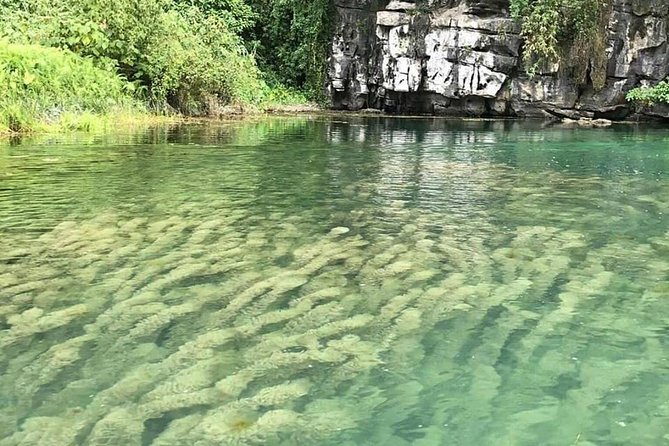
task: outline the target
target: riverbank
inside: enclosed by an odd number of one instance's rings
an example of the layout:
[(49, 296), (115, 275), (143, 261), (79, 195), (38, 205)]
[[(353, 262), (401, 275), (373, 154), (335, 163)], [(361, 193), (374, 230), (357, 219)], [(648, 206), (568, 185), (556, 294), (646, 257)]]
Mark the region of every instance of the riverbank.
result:
[[(48, 134), (78, 132), (102, 133), (136, 131), (150, 127), (195, 120), (236, 120), (275, 115), (313, 114), (330, 115), (394, 116), (375, 109), (366, 109), (355, 111), (328, 110), (308, 100), (304, 93), (278, 84), (271, 86), (263, 82), (256, 100), (250, 102), (228, 99), (213, 95), (208, 96), (195, 117), (155, 101), (135, 83), (129, 82), (117, 73), (114, 67), (98, 63), (67, 50), (34, 45), (10, 44), (0, 40), (0, 87), (5, 93), (0, 100), (0, 137), (12, 137), (30, 134)], [(585, 119), (574, 123), (589, 126), (600, 123)], [(454, 115), (438, 119), (467, 119), (467, 117)], [(554, 117), (553, 121), (559, 121), (559, 117)]]
[(81, 56), (69, 50), (30, 44), (15, 44), (0, 40), (0, 88), (3, 92), (0, 102), (0, 135), (10, 136), (37, 133), (59, 133), (77, 131), (102, 132), (126, 127), (138, 127), (175, 122), (194, 117), (220, 118), (271, 113), (294, 113), (319, 110), (318, 106), (309, 102), (302, 92), (277, 84), (272, 85), (260, 80), (252, 98), (243, 99), (217, 94), (204, 94), (197, 100), (187, 98), (192, 92), (177, 92), (185, 98), (174, 99), (183, 109), (174, 108), (169, 101), (160, 99), (137, 82), (130, 82), (118, 72), (117, 67), (112, 63)]
[[(158, 126), (166, 126), (185, 123), (198, 123), (202, 122), (250, 120), (270, 116), (286, 116), (308, 114), (331, 114), (342, 113), (329, 111), (313, 103), (266, 104), (262, 107), (234, 106), (225, 106), (208, 116), (186, 116), (178, 113), (162, 114), (151, 112), (141, 107), (131, 107), (113, 110), (103, 114), (86, 111), (64, 111), (55, 116), (50, 114), (34, 115), (30, 110), (22, 109), (20, 104), (6, 105), (0, 102), (0, 138), (8, 138), (44, 134), (93, 133), (103, 133), (135, 131)], [(346, 113), (352, 115), (363, 115), (363, 113)]]
[[(34, 121), (30, 127), (23, 127), (14, 131), (6, 126), (0, 126), (0, 138), (12, 138), (39, 135), (65, 135), (75, 133), (105, 134), (118, 132), (123, 133), (134, 132), (156, 127), (189, 124), (240, 121), (250, 121), (271, 116), (320, 115), (329, 116), (342, 113), (327, 110), (314, 104), (275, 104), (262, 109), (254, 108), (224, 107), (216, 114), (211, 116), (189, 117), (178, 114), (166, 115), (161, 115), (140, 110), (122, 110), (103, 115), (98, 115), (90, 113), (65, 113), (57, 120), (51, 122), (45, 121)], [(363, 113), (345, 113), (351, 116), (368, 116)]]
[(274, 104), (262, 109), (257, 108), (225, 106), (219, 109), (216, 114), (210, 116), (190, 117), (177, 114), (161, 115), (144, 111), (129, 110), (98, 116), (90, 114), (72, 115), (65, 115), (62, 121), (54, 123), (40, 123), (34, 128), (26, 131), (16, 132), (0, 130), (0, 140), (7, 139), (44, 137), (49, 139), (68, 140), (72, 137), (78, 141), (87, 134), (96, 137), (103, 135), (141, 135), (147, 131), (170, 132), (181, 126), (228, 125), (235, 127), (245, 123), (264, 122), (272, 118), (303, 118), (308, 120), (329, 119), (355, 120), (375, 118), (379, 120), (396, 119), (407, 121), (415, 120), (440, 121), (452, 123), (498, 123), (506, 126), (529, 126), (533, 128), (571, 130), (581, 128), (597, 128), (615, 126), (631, 126), (641, 125), (651, 128), (662, 126), (661, 121), (655, 120), (633, 121), (583, 120), (579, 121), (552, 119), (533, 119), (513, 117), (489, 117), (447, 116), (410, 114), (400, 115), (390, 114), (374, 109), (365, 109), (357, 111), (346, 111), (329, 109), (313, 104)]

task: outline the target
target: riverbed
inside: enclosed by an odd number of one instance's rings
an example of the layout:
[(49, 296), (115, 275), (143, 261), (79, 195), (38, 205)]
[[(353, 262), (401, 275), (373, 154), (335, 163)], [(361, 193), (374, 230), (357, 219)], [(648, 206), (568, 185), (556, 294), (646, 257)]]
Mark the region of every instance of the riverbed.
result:
[(133, 134), (43, 138), (0, 145), (0, 445), (419, 445), (657, 445), (669, 443), (669, 129), (630, 125), (602, 129), (556, 129), (534, 122), (304, 116), (260, 119), (248, 122), (183, 125)]

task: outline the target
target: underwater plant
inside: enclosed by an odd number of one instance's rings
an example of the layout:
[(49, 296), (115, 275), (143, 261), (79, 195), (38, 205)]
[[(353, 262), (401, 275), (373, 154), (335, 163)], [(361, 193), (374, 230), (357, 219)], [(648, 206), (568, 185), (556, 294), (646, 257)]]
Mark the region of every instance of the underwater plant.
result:
[[(513, 215), (517, 224), (501, 233), (488, 215), (439, 215), (440, 226), (435, 228), (436, 215), (424, 209), (405, 209), (389, 189), (378, 196), (387, 202), (383, 212), (363, 206), (342, 226), (305, 234), (301, 217), (276, 213), (259, 216), (222, 199), (203, 211), (185, 202), (164, 218), (138, 219), (111, 212), (65, 220), (28, 243), (16, 234), (4, 234), (2, 258), (13, 259), (0, 270), (0, 367), (0, 393), (13, 401), (0, 406), (0, 445), (167, 445), (355, 444), (348, 433), (364, 431), (371, 444), (443, 444), (454, 439), (443, 424), (457, 421), (471, 430), (493, 419), (515, 426), (495, 440), (500, 444), (532, 444), (534, 428), (555, 417), (579, 418), (582, 426), (599, 426), (602, 418), (587, 405), (610, 398), (611, 389), (624, 389), (655, 366), (647, 357), (661, 357), (662, 340), (638, 327), (639, 312), (623, 316), (607, 308), (639, 294), (637, 305), (660, 311), (666, 291), (656, 280), (669, 274), (667, 234), (658, 235), (646, 244), (623, 238), (592, 246), (579, 228), (537, 224), (534, 217), (540, 210), (545, 221), (557, 221), (564, 209), (549, 206), (548, 181), (579, 191), (583, 200), (575, 205), (595, 208), (590, 218), (604, 218), (603, 208), (619, 205), (605, 194), (583, 195), (588, 178), (525, 174), (526, 188), (506, 183), (503, 168), (485, 164), (485, 175), (499, 174), (499, 186), (508, 195), (497, 217)], [(634, 332), (645, 353), (604, 363), (585, 341), (581, 321), (595, 313), (589, 329), (607, 327), (614, 354)], [(625, 438), (658, 438), (664, 426), (640, 419), (626, 424)], [(666, 384), (646, 403), (666, 417)], [(442, 175), (467, 175), (468, 162), (439, 167)], [(641, 197), (643, 201), (669, 213), (666, 198)], [(397, 230), (391, 233), (375, 221), (391, 215)], [(369, 193), (372, 186), (362, 181), (346, 193)], [(630, 206), (618, 209), (620, 216), (641, 211)], [(630, 269), (637, 272), (634, 284), (625, 275)]]

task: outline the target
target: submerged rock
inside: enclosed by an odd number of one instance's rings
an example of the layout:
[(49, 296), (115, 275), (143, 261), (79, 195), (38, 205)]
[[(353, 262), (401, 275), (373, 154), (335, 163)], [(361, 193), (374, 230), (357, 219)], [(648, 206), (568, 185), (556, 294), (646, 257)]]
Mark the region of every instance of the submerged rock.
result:
[(608, 127), (613, 124), (611, 120), (604, 119), (581, 118), (577, 120), (566, 118), (561, 121), (562, 124), (566, 125), (584, 127)]
[(350, 228), (346, 227), (334, 227), (330, 232), (331, 235), (340, 235), (347, 234), (349, 231), (350, 233)]

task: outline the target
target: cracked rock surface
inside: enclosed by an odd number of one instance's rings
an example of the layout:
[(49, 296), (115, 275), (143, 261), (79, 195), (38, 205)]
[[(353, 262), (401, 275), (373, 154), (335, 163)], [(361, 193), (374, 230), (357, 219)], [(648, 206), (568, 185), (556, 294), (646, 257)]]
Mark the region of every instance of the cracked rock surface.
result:
[(615, 120), (634, 119), (641, 117), (669, 118), (669, 106), (635, 108), (625, 100), (626, 93), (634, 87), (652, 85), (669, 76), (669, 49), (668, 44), (669, 1), (664, 0), (614, 0), (608, 24), (606, 81), (602, 89), (596, 90), (589, 79), (584, 86), (575, 82), (558, 67), (550, 67), (529, 78), (522, 65), (522, 39), (518, 24), (508, 16), (508, 0), (481, 1), (471, 0), (431, 0), (426, 3), (404, 0), (336, 0), (336, 27), (332, 38), (328, 68), (327, 88), (334, 108), (353, 110), (374, 108), (390, 112), (485, 117), (603, 118)]

